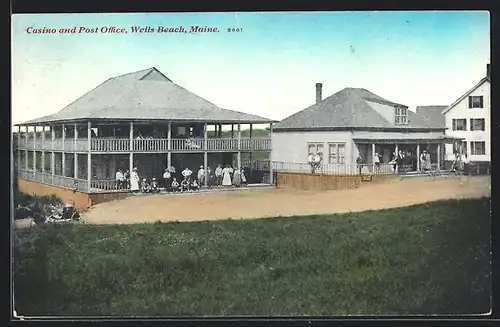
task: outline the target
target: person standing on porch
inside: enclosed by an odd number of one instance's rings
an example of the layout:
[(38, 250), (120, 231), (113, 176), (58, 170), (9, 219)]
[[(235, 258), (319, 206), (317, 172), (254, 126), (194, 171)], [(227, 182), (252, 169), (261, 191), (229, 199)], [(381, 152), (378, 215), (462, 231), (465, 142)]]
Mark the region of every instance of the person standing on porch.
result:
[(311, 168), (311, 173), (313, 173), (313, 175), (315, 171), (314, 162), (314, 155), (313, 153), (309, 153), (308, 160), (308, 162)]
[[(205, 177), (207, 181), (207, 187), (210, 188), (213, 183), (213, 172), (212, 172), (210, 167), (208, 166), (206, 171), (205, 173)], [(200, 186), (201, 188), (201, 185)]]
[(247, 180), (246, 178), (244, 169), (242, 167), (241, 172), (241, 182), (243, 185), (247, 185)]
[(426, 167), (425, 163), (426, 159), (426, 150), (422, 150), (424, 151), (420, 154), (420, 159), (419, 157), (420, 163), (420, 167), (421, 171), (425, 171)]
[(163, 173), (164, 185), (166, 190), (168, 193), (171, 189), (171, 178), (172, 176), (168, 168), (166, 168), (164, 174)]
[(223, 178), (222, 182), (222, 186), (230, 186), (232, 185), (231, 181), (230, 170), (229, 165), (225, 165), (227, 166), (223, 169), (222, 170)]
[(425, 166), (426, 170), (431, 170), (431, 160), (430, 153), (426, 151), (425, 158)]
[(116, 184), (116, 188), (119, 189), (121, 189), (123, 187), (124, 183), (124, 178), (123, 174), (120, 169), (118, 169), (115, 175)]
[(222, 184), (223, 173), (223, 169), (222, 169), (220, 164), (218, 164), (217, 168), (215, 170), (216, 185), (219, 186)]
[(360, 175), (362, 174), (362, 170), (364, 162), (364, 160), (360, 153), (356, 160), (358, 170)]
[(135, 168), (134, 166), (130, 179), (130, 190), (133, 192), (138, 192), (139, 190), (139, 177), (136, 166)]
[(240, 187), (241, 185), (241, 174), (240, 170), (236, 168), (234, 171), (233, 180), (233, 185), (236, 187)]
[(191, 178), (193, 172), (187, 167), (182, 171), (181, 175), (182, 173), (183, 178), (189, 181)]
[(130, 188), (130, 171), (127, 169), (124, 174), (124, 180), (125, 186), (126, 188)]
[(205, 171), (203, 166), (200, 166), (200, 167), (197, 174), (197, 178), (199, 182), (200, 185), (203, 185), (204, 183), (205, 175)]
[(380, 159), (378, 153), (375, 153), (373, 159), (374, 164), (375, 172), (379, 173), (380, 171)]

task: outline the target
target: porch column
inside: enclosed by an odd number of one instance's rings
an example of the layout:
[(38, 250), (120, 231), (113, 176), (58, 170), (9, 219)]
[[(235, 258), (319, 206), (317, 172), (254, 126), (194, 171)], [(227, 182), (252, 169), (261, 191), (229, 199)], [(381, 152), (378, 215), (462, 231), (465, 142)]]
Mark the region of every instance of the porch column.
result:
[(44, 149), (45, 131), (45, 126), (46, 125), (42, 126), (42, 130), (41, 145), (42, 150), (41, 153), (41, 160), (42, 166), (41, 164), (42, 174), (41, 181), (44, 182), (45, 164), (45, 153)]
[(51, 152), (51, 170), (52, 178), (54, 178), (55, 172), (55, 154), (54, 150), (55, 134), (54, 125), (52, 125), (50, 126), (51, 130)]
[(28, 156), (29, 158), (28, 151), (28, 143), (29, 141), (28, 126), (25, 126), (25, 139), (26, 143), (25, 152), (25, 169), (28, 170), (29, 170), (29, 161)]
[(66, 176), (65, 158), (65, 145), (66, 137), (65, 126), (63, 123), (62, 128), (62, 176)]
[(420, 171), (420, 144), (417, 144), (416, 156), (417, 158), (416, 157), (417, 161), (417, 171)]
[(75, 124), (74, 127), (74, 178), (77, 179), (78, 177), (78, 160), (77, 147), (78, 131), (77, 124)]
[(88, 145), (87, 143), (88, 148), (87, 155), (87, 189), (90, 194), (91, 188), (92, 173), (91, 154), (91, 123), (92, 122), (88, 121), (87, 126), (87, 139)]
[(17, 141), (18, 145), (17, 147), (18, 153), (18, 164), (17, 162), (18, 168), (18, 177), (19, 175), (19, 170), (22, 169), (21, 166), (21, 152), (22, 150), (20, 149), (21, 141), (21, 126), (18, 126), (18, 136), (17, 134), (18, 143)]
[(218, 131), (218, 136), (219, 138), (222, 137), (222, 124), (217, 125), (219, 126)]
[(208, 177), (207, 169), (208, 165), (208, 155), (207, 151), (208, 139), (208, 127), (206, 122), (204, 125), (204, 150), (205, 148), (204, 155), (204, 169), (205, 173), (204, 182), (204, 186), (207, 187), (208, 185), (208, 181), (207, 183)]
[(237, 125), (237, 141), (238, 139), (237, 148), (238, 149), (237, 156), (237, 169), (240, 170), (241, 170), (241, 132), (241, 125), (239, 122)]
[(375, 145), (376, 144), (372, 143), (372, 172), (375, 172), (375, 161), (374, 163), (375, 152), (376, 148), (375, 150)]
[(171, 133), (172, 127), (171, 122), (168, 122), (167, 141), (167, 150), (168, 148), (167, 157), (167, 167), (165, 168), (170, 168), (172, 164), (171, 157)]
[(252, 138), (253, 130), (253, 125), (254, 124), (250, 123), (249, 132), (250, 143), (252, 147), (251, 146), (251, 151), (249, 152), (250, 168), (250, 174), (249, 178), (252, 174), (253, 168), (252, 156), (253, 150)]
[(273, 123), (270, 123), (269, 136), (270, 134), (271, 140), (271, 149), (269, 157), (269, 168), (270, 170), (269, 181), (271, 185), (274, 185), (273, 167), (272, 150), (272, 137), (273, 127)]
[(33, 168), (34, 174), (36, 171), (36, 126), (37, 128), (36, 124), (33, 129), (33, 158), (32, 165), (33, 163)]
[(437, 170), (440, 170), (440, 165), (441, 157), (440, 159), (441, 153), (441, 144), (438, 143), (437, 146)]
[(133, 169), (133, 137), (134, 129), (133, 122), (130, 122), (129, 137), (129, 146), (130, 150), (129, 159), (129, 170), (130, 174), (132, 173)]
[(234, 136), (234, 124), (231, 124), (231, 137), (233, 140)]

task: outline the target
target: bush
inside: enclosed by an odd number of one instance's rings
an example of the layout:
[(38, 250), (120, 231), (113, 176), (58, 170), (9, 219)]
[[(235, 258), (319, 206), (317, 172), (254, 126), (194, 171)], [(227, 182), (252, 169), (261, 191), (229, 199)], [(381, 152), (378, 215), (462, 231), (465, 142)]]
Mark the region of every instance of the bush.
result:
[(23, 193), (15, 189), (14, 194), (14, 207), (20, 206), (35, 205), (55, 205), (63, 203), (61, 199), (54, 194), (47, 196), (40, 196)]

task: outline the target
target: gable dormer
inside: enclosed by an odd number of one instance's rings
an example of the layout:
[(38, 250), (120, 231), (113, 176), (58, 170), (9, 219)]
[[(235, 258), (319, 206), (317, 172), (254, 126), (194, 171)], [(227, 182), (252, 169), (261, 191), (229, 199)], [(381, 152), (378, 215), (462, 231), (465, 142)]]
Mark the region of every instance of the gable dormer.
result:
[(403, 106), (395, 106), (394, 109), (394, 121), (395, 125), (399, 126), (403, 126), (408, 125), (408, 108)]

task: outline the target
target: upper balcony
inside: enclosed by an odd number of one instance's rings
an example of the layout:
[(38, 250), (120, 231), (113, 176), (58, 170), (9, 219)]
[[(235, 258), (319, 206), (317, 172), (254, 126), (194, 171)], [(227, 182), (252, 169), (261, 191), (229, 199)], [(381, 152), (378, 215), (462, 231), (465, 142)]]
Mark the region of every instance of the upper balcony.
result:
[[(140, 153), (164, 153), (168, 152), (179, 153), (184, 152), (188, 153), (199, 152), (208, 152), (267, 151), (271, 150), (271, 137), (243, 137), (239, 140), (236, 138), (207, 138), (171, 139), (169, 144), (169, 140), (165, 138), (133, 139), (125, 138), (102, 138), (91, 138), (91, 151), (94, 153), (122, 153), (129, 152)], [(69, 138), (64, 140), (60, 138), (53, 139), (14, 139), (13, 145), (15, 149), (34, 151), (54, 151), (77, 152), (88, 152), (88, 138), (83, 138), (73, 139)]]

